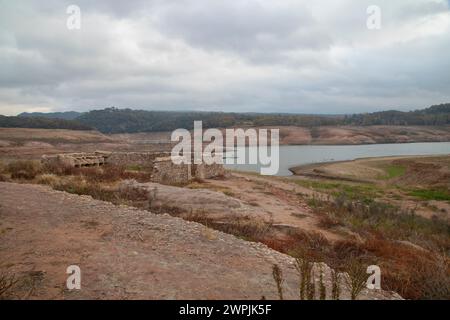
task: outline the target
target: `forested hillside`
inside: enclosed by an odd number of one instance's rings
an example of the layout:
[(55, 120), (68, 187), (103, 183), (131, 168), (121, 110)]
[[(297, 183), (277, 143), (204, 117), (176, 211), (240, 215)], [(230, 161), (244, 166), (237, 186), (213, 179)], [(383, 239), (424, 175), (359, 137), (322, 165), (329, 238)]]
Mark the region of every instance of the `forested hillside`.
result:
[(436, 105), (426, 109), (408, 112), (392, 111), (386, 111), (367, 114), (355, 114), (351, 116), (347, 116), (345, 119), (345, 124), (358, 125), (428, 125), (432, 126), (437, 125), (443, 125), (450, 124), (450, 103), (445, 104)]
[(32, 128), (55, 129), (59, 129), (82, 130), (93, 130), (93, 128), (74, 120), (54, 119), (42, 117), (25, 117), (13, 116), (9, 117), (0, 115), (0, 127), (9, 128)]
[(100, 131), (106, 133), (128, 133), (152, 131), (171, 131), (179, 128), (192, 129), (195, 120), (203, 120), (203, 127), (226, 127), (246, 123), (250, 124), (253, 117), (247, 114), (208, 112), (178, 112), (150, 111), (110, 108), (102, 110), (97, 110), (91, 111), (80, 116), (77, 120), (86, 125), (97, 128)]
[(102, 110), (97, 110), (86, 113), (76, 119), (82, 123), (95, 128), (104, 133), (127, 133), (152, 131), (170, 131), (180, 128), (192, 129), (194, 120), (202, 120), (204, 128), (219, 127), (244, 126), (294, 126), (309, 127), (337, 125), (356, 125), (360, 126), (375, 125), (445, 125), (450, 124), (450, 104), (444, 104), (421, 110), (408, 112), (392, 111), (350, 115), (314, 115), (280, 114), (231, 113), (207, 112), (167, 112), (109, 108)]
[(55, 119), (75, 120), (77, 118), (83, 114), (80, 112), (73, 111), (69, 111), (67, 112), (55, 112), (47, 113), (37, 112), (29, 113), (25, 112), (18, 115), (20, 117), (41, 117)]
[[(109, 108), (82, 113), (73, 112), (55, 113), (25, 113), (17, 117), (1, 117), (0, 126), (7, 127), (56, 128), (83, 130), (94, 128), (104, 133), (124, 133), (170, 131), (180, 128), (192, 129), (195, 120), (203, 120), (203, 128), (242, 126), (292, 126), (309, 127), (347, 125), (365, 126), (374, 125), (418, 125), (437, 126), (450, 124), (450, 103), (430, 107), (426, 109), (407, 112), (395, 111), (396, 110), (362, 114), (346, 115), (317, 115), (283, 114), (241, 113), (206, 112), (175, 112), (155, 111)], [(69, 118), (75, 120), (64, 120)]]

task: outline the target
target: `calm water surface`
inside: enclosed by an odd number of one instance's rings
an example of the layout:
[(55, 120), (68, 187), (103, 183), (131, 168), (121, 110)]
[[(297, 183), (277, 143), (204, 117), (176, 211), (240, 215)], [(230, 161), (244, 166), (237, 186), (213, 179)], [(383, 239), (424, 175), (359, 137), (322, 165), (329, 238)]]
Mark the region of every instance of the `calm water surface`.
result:
[[(312, 146), (308, 145), (296, 146), (280, 146), (280, 164), (278, 176), (288, 176), (293, 174), (288, 169), (298, 165), (335, 161), (352, 160), (359, 158), (389, 156), (414, 155), (441, 155), (450, 154), (450, 142), (438, 142), (434, 143), (419, 143), (397, 144), (382, 144), (342, 146)], [(233, 165), (226, 165), (227, 168), (243, 171), (260, 172), (260, 164), (250, 165), (235, 164)], [(249, 151), (247, 146), (246, 151)]]

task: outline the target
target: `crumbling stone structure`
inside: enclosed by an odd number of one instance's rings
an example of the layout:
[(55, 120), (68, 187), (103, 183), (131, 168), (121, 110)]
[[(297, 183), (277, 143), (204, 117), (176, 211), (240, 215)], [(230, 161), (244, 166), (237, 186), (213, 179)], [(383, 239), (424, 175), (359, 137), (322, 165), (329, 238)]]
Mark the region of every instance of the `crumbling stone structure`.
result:
[(194, 179), (207, 179), (225, 175), (225, 170), (222, 164), (213, 164), (209, 165), (205, 164), (182, 164), (178, 165), (173, 163), (171, 157), (164, 157), (156, 158), (154, 162), (152, 174), (152, 181), (155, 182), (173, 184), (181, 184)]
[(180, 184), (184, 183), (193, 179), (192, 172), (192, 164), (187, 164), (177, 165), (172, 162), (171, 157), (160, 157), (155, 159), (152, 172), (151, 179), (154, 182), (169, 184)]
[(207, 179), (225, 175), (224, 165), (218, 164), (209, 165), (205, 164), (174, 164), (169, 152), (101, 152), (99, 151), (91, 153), (72, 153), (47, 156), (43, 156), (42, 161), (49, 164), (54, 164), (71, 167), (77, 167), (100, 166), (110, 164), (110, 165), (139, 166), (151, 172), (151, 181), (166, 184), (181, 184), (186, 183), (194, 179)]
[(151, 167), (157, 158), (166, 157), (170, 157), (170, 152), (114, 152), (110, 153), (107, 159), (108, 164), (129, 166), (130, 165), (134, 165), (141, 166), (147, 168)]
[(91, 153), (75, 153), (52, 155), (48, 156), (44, 155), (41, 162), (48, 164), (55, 164), (70, 167), (79, 167), (96, 166), (100, 166), (106, 164), (106, 160), (110, 154), (106, 152), (95, 152)]

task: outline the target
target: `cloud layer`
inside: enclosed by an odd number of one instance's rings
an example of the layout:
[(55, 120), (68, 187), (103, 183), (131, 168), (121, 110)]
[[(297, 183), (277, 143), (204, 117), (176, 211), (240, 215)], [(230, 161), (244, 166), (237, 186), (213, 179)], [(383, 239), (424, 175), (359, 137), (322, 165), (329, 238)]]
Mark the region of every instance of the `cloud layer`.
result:
[[(0, 0), (0, 114), (12, 115), (25, 111), (87, 110), (110, 106), (165, 110), (188, 110), (322, 113), (343, 113), (371, 111), (392, 108), (407, 110), (450, 101), (450, 17), (449, 2), (445, 0), (377, 0), (382, 14), (381, 30), (368, 30), (366, 8), (374, 2), (365, 0), (321, 1), (285, 0), (276, 1), (262, 0), (231, 1), (221, 0), (172, 0), (101, 1), (76, 0), (16, 1)], [(77, 4), (81, 10), (81, 30), (68, 30), (66, 9), (71, 4)]]

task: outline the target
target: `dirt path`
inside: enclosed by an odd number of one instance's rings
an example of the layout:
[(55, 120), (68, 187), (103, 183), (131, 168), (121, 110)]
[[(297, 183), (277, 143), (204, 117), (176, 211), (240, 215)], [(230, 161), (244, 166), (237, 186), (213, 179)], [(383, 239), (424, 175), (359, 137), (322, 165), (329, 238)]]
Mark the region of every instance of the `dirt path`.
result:
[(307, 231), (319, 232), (330, 241), (344, 240), (343, 236), (318, 226), (319, 220), (302, 198), (297, 195), (300, 193), (307, 195), (312, 195), (312, 190), (287, 182), (271, 178), (238, 173), (232, 173), (231, 178), (224, 180), (209, 180), (208, 182), (211, 186), (226, 188), (232, 191), (235, 197), (255, 207), (255, 209), (264, 212), (272, 218), (274, 224), (295, 227)]
[[(263, 296), (269, 299), (277, 298), (271, 270), (273, 263), (279, 264), (285, 275), (285, 297), (296, 298), (298, 284), (292, 258), (269, 249), (263, 245), (244, 241), (229, 235), (214, 231), (196, 223), (191, 223), (166, 215), (158, 215), (127, 207), (119, 207), (84, 196), (79, 196), (51, 190), (44, 186), (7, 183), (0, 183), (0, 272), (16, 275), (20, 281), (10, 298), (92, 299), (259, 299)], [(65, 287), (67, 265), (79, 265), (82, 273), (82, 290), (69, 292)], [(365, 290), (360, 298), (380, 299), (393, 297), (385, 292)], [(331, 286), (327, 279), (326, 286)]]

